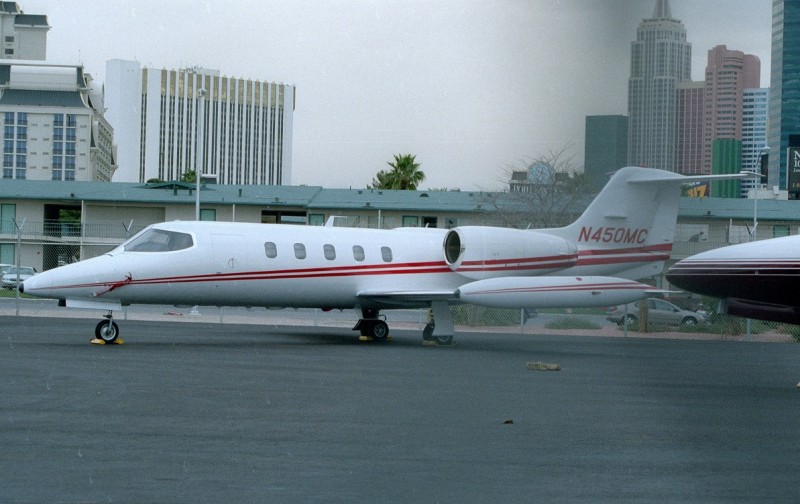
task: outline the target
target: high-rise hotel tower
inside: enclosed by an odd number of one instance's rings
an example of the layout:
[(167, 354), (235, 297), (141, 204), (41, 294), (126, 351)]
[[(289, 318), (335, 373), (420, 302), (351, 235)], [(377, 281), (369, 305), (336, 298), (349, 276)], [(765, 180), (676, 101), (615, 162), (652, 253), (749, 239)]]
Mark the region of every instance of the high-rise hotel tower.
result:
[(112, 180), (126, 182), (145, 182), (151, 179), (178, 180), (187, 172), (196, 171), (220, 184), (261, 185), (287, 185), (291, 183), (291, 158), (293, 115), (295, 101), (294, 86), (222, 76), (218, 71), (199, 68), (174, 70), (142, 68), (137, 61), (111, 60), (106, 64), (105, 103), (108, 109), (106, 116), (114, 126), (118, 140), (118, 170)]
[(631, 46), (631, 65), (628, 98), (629, 131), (628, 150), (628, 164), (676, 171), (676, 84), (690, 80), (691, 60), (691, 44), (686, 41), (686, 30), (682, 22), (673, 18), (668, 0), (657, 0), (652, 18), (643, 20), (637, 29), (636, 39)]

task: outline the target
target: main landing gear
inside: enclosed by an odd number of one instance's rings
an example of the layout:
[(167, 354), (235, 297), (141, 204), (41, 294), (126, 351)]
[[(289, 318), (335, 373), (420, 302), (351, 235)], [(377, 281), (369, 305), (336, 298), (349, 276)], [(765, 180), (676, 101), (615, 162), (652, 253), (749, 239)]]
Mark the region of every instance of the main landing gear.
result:
[(110, 310), (109, 313), (104, 316), (105, 320), (101, 320), (97, 325), (95, 329), (95, 339), (91, 340), (91, 344), (116, 344), (120, 345), (124, 343), (119, 337), (119, 329), (117, 324), (113, 320), (113, 315)]
[[(426, 325), (423, 331), (423, 344), (430, 345), (448, 346), (453, 344), (454, 329), (449, 306), (445, 301), (436, 301), (431, 304), (432, 314), (432, 321)], [(362, 317), (352, 329), (360, 331), (360, 340), (365, 341), (386, 341), (389, 337), (389, 328), (385, 321), (379, 317), (379, 310), (375, 308), (362, 308)]]
[(359, 330), (361, 335), (360, 339), (364, 340), (385, 341), (389, 336), (389, 328), (385, 321), (379, 318), (379, 310), (371, 308), (362, 308), (362, 317), (353, 328), (353, 330)]

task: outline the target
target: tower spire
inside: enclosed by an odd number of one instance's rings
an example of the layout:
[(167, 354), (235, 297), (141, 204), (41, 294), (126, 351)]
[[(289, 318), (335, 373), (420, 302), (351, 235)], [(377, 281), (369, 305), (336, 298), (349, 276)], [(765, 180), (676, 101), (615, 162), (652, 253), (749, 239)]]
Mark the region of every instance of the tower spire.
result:
[(653, 19), (672, 19), (670, 6), (668, 0), (657, 0), (656, 3), (653, 14)]

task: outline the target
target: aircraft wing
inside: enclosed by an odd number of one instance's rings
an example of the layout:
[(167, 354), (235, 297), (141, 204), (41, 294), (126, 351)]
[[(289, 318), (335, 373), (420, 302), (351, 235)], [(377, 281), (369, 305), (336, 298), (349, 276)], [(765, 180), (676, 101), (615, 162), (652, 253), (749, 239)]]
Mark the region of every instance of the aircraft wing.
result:
[(362, 300), (368, 301), (382, 306), (405, 307), (410, 307), (429, 306), (432, 301), (457, 301), (458, 297), (455, 290), (400, 290), (394, 291), (366, 290), (358, 293), (357, 297)]

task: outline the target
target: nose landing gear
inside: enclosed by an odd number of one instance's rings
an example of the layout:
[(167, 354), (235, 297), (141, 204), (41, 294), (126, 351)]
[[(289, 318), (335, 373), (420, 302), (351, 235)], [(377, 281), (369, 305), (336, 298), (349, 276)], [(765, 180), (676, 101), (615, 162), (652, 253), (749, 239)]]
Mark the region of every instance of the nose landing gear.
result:
[(101, 320), (97, 325), (95, 329), (95, 339), (90, 340), (92, 344), (116, 344), (120, 345), (124, 343), (119, 337), (119, 329), (117, 324), (113, 320), (113, 315), (110, 310), (109, 313), (104, 316), (105, 320)]

